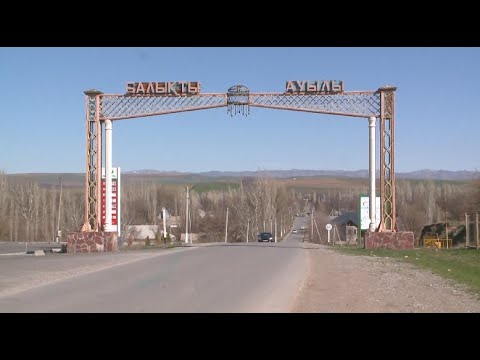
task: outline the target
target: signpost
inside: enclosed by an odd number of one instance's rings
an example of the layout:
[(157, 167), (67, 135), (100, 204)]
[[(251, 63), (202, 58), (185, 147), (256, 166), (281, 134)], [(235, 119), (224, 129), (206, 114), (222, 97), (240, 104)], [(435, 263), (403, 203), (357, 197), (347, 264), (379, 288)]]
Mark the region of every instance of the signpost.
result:
[(330, 230), (332, 229), (332, 225), (328, 223), (327, 225), (326, 223), (325, 229), (326, 227), (328, 238), (328, 243), (330, 243)]
[[(369, 197), (367, 196), (362, 196), (364, 195), (360, 196), (360, 229), (363, 230), (368, 230), (369, 228), (370, 221), (369, 210)], [(378, 226), (380, 222), (381, 218), (380, 207), (380, 198), (378, 195), (376, 198), (375, 224)]]
[[(357, 232), (358, 236), (358, 246), (362, 245), (362, 236), (365, 231), (369, 229), (370, 222), (369, 205), (369, 195), (360, 195), (359, 204), (359, 228)], [(376, 195), (375, 225), (377, 228), (381, 220), (380, 203), (380, 197)]]

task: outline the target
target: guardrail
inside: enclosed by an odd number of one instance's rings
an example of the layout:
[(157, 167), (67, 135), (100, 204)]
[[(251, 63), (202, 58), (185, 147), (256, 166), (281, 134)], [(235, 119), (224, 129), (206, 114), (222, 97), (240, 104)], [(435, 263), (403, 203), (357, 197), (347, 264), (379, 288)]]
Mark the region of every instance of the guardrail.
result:
[(429, 248), (429, 247), (434, 248), (444, 248), (449, 249), (447, 248), (452, 248), (452, 239), (440, 238), (439, 238), (438, 234), (430, 234), (424, 236), (424, 240), (423, 241), (424, 247)]

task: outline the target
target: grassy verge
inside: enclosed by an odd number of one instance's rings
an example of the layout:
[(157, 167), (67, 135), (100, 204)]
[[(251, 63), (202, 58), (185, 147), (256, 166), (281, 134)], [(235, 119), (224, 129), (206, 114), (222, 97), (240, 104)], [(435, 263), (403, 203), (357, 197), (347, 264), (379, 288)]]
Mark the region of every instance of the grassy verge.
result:
[(429, 270), (443, 277), (454, 280), (467, 286), (473, 293), (480, 294), (480, 251), (473, 249), (447, 249), (437, 250), (429, 249), (399, 250), (388, 250), (382, 249), (372, 250), (349, 247), (338, 247), (334, 248), (344, 254), (352, 255), (371, 256), (376, 256), (396, 258), (402, 261), (411, 263), (421, 268)]

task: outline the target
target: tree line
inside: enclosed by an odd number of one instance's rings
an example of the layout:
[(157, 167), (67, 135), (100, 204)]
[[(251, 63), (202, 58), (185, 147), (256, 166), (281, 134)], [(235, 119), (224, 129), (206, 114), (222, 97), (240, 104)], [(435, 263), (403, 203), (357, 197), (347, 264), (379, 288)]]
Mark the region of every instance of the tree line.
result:
[[(431, 179), (419, 180), (400, 179), (395, 182), (396, 194), (396, 208), (398, 231), (413, 231), (417, 238), (425, 225), (444, 222), (453, 223), (460, 223), (465, 221), (465, 213), (474, 214), (480, 211), (480, 179), (467, 182), (453, 181), (435, 181)], [(315, 211), (319, 212), (318, 216), (324, 220), (333, 209), (341, 212), (352, 211), (358, 211), (360, 195), (368, 195), (368, 187), (357, 187), (346, 189), (328, 189), (312, 192), (312, 200)]]
[[(227, 208), (229, 209), (228, 240), (234, 242), (239, 241), (254, 240), (259, 232), (266, 231), (274, 232), (275, 224), (277, 228), (277, 235), (281, 237), (291, 228), (294, 214), (299, 211), (301, 204), (301, 194), (294, 191), (289, 191), (265, 173), (259, 172), (257, 176), (242, 179), (239, 187), (226, 190), (213, 190), (198, 192), (195, 187), (191, 188), (189, 195), (189, 233), (202, 234), (200, 241), (223, 241), (225, 232), (226, 216)], [(126, 230), (128, 226), (142, 224), (159, 225), (163, 222), (159, 216), (164, 206), (171, 215), (179, 217), (178, 227), (171, 230), (178, 239), (181, 233), (185, 233), (186, 220), (186, 188), (182, 186), (173, 187), (145, 182), (138, 184), (123, 183), (121, 204), (122, 208), (122, 227)]]
[[(302, 211), (305, 204), (305, 191), (287, 187), (263, 172), (259, 172), (256, 176), (242, 179), (239, 187), (222, 190), (197, 191), (193, 189), (190, 193), (190, 227), (188, 232), (202, 234), (210, 241), (222, 241), (224, 237), (226, 208), (229, 208), (229, 241), (255, 240), (258, 233), (264, 231), (274, 232), (276, 222), (278, 235), (282, 236), (290, 230), (294, 215)], [(62, 230), (62, 239), (66, 240), (66, 233), (80, 230), (84, 222), (84, 188), (64, 187), (60, 204), (60, 185), (44, 186), (29, 180), (9, 182), (6, 174), (0, 171), (0, 241), (54, 241), (58, 228)], [(424, 225), (444, 221), (463, 221), (465, 213), (474, 213), (480, 210), (480, 180), (465, 182), (402, 179), (396, 181), (396, 206), (399, 229), (413, 231), (418, 235)], [(123, 180), (121, 192), (122, 228), (124, 235), (128, 225), (161, 224), (160, 214), (164, 206), (171, 215), (180, 219), (175, 235), (179, 237), (181, 233), (185, 233), (186, 199), (185, 185), (170, 186), (146, 181), (132, 183)], [(308, 193), (316, 211), (327, 215), (331, 210), (357, 211), (359, 194), (368, 194), (368, 188), (356, 186), (351, 188), (313, 190)]]

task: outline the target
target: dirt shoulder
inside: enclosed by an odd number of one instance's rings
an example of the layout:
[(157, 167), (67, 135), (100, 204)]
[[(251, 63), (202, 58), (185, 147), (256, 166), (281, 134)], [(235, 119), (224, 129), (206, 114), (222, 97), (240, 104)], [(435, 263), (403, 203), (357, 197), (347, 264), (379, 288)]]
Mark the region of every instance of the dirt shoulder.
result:
[(369, 256), (355, 256), (345, 255), (330, 249), (324, 245), (317, 248), (308, 250), (309, 274), (292, 308), (292, 312), (323, 313), (457, 313), (480, 312), (480, 297), (471, 295), (465, 291), (465, 287), (407, 263), (401, 262), (395, 259)]

